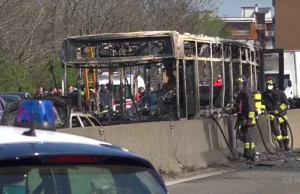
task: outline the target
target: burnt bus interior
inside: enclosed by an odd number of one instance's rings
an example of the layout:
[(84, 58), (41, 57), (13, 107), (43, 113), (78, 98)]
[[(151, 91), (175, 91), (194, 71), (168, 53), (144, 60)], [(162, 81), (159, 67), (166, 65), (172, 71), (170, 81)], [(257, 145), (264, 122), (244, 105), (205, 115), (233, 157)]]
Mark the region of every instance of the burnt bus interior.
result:
[[(124, 73), (130, 71), (133, 75), (135, 79), (137, 75), (141, 75), (145, 82), (147, 91), (153, 88), (152, 92), (146, 92), (143, 102), (135, 102), (134, 97), (138, 88), (134, 86), (134, 91), (130, 91), (133, 103), (132, 107), (126, 110), (125, 106), (124, 93), (128, 93), (128, 91), (120, 89), (119, 96), (121, 100), (118, 109), (118, 114), (113, 111), (113, 104), (114, 94), (109, 87), (109, 109), (107, 116), (110, 123), (115, 118), (119, 120), (141, 121), (162, 120), (191, 119), (199, 116), (203, 116), (206, 110), (210, 110), (222, 107), (233, 100), (234, 96), (233, 85), (233, 80), (237, 75), (242, 74), (249, 78), (249, 85), (253, 91), (257, 88), (259, 54), (257, 48), (247, 44), (229, 40), (207, 41), (202, 41), (198, 36), (197, 40), (183, 40), (183, 45), (177, 45), (179, 35), (175, 36), (172, 34), (165, 34), (136, 36), (104, 35), (73, 37), (68, 38), (63, 42), (62, 59), (64, 71), (63, 76), (63, 88), (66, 89), (66, 72), (68, 67), (81, 69), (88, 68), (107, 69), (110, 73), (110, 88), (112, 85), (112, 72), (117, 71), (121, 73), (120, 80), (124, 80)], [(222, 87), (215, 87), (213, 84), (219, 74), (223, 81)], [(127, 82), (120, 82), (122, 88), (127, 88), (124, 84), (137, 85), (134, 79)], [(93, 58), (86, 52), (87, 48), (93, 48)], [(146, 108), (140, 104), (147, 104)]]
[[(179, 60), (179, 73), (180, 85), (179, 89), (183, 92), (180, 92), (180, 102), (187, 102), (185, 103), (180, 103), (182, 112), (180, 113), (181, 117), (192, 118), (196, 115), (205, 116), (208, 112), (204, 110), (212, 110), (217, 108), (221, 108), (225, 105), (233, 101), (234, 96), (233, 79), (240, 74), (244, 74), (249, 80), (248, 82), (249, 86), (252, 90), (256, 90), (258, 85), (257, 82), (258, 74), (259, 54), (258, 48), (252, 48), (244, 44), (226, 40), (228, 41), (221, 41), (216, 43), (212, 42), (208, 42), (184, 41), (184, 58)], [(216, 80), (218, 75), (221, 75), (223, 83), (222, 87), (214, 86), (213, 82)]]

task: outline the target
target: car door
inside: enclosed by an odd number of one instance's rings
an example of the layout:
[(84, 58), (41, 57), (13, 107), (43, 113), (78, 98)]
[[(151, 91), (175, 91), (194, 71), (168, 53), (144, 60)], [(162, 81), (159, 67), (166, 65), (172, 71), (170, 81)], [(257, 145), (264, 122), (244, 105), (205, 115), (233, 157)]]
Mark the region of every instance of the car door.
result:
[(101, 124), (96, 118), (89, 116), (91, 117), (88, 117), (90, 121), (95, 125), (93, 126), (101, 126)]
[(79, 115), (72, 115), (71, 120), (70, 127), (73, 128), (83, 127), (83, 122), (82, 124), (81, 119), (77, 116)]
[(83, 127), (90, 127), (95, 125), (90, 121), (88, 117), (84, 116), (79, 116), (82, 123)]

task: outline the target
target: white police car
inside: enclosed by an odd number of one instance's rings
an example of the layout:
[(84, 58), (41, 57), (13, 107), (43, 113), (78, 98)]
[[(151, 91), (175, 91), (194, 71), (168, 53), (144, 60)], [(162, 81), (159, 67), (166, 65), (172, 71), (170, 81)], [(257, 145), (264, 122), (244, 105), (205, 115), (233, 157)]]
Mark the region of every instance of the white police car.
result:
[[(51, 102), (46, 100), (24, 100), (19, 105), (15, 121), (15, 126), (0, 126), (0, 185), (1, 193), (10, 194), (77, 194), (140, 194), (166, 194), (167, 190), (163, 180), (149, 161), (120, 147), (104, 142), (78, 136), (51, 131), (53, 128), (55, 119)], [(26, 127), (21, 128), (22, 125)]]

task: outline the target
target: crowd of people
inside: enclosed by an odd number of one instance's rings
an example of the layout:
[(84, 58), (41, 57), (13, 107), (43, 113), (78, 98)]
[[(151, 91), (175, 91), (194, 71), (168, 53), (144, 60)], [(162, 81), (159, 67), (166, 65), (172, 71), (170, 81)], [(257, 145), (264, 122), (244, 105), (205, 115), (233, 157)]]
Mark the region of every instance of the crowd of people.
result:
[[(104, 85), (103, 83), (100, 87), (99, 93), (100, 109), (101, 111), (105, 109), (105, 107), (107, 107), (109, 103), (109, 95), (108, 88), (109, 88), (108, 84)], [(38, 87), (34, 96), (37, 97), (42, 97), (46, 95), (62, 95), (63, 93), (61, 88), (52, 87), (48, 89), (48, 90), (42, 87)], [(72, 85), (68, 85), (67, 88), (66, 95), (69, 96), (78, 96), (78, 89), (73, 87)], [(135, 101), (139, 101), (145, 94), (145, 89), (144, 87), (140, 87), (138, 90), (137, 94), (135, 96)], [(95, 100), (96, 89), (91, 87), (89, 88), (90, 94), (90, 98), (94, 100)], [(81, 93), (83, 102), (84, 104), (85, 91), (84, 87), (82, 91), (81, 89)], [(117, 94), (115, 94), (116, 96), (114, 97), (118, 98), (117, 95)]]
[[(102, 111), (106, 110), (109, 104), (109, 86), (107, 83), (106, 85), (102, 84), (101, 86), (100, 84), (99, 97), (99, 101), (100, 111)], [(34, 93), (34, 97), (42, 97), (48, 95), (58, 95), (62, 96), (63, 92), (61, 88), (52, 87), (48, 89), (46, 89), (42, 87), (38, 87), (35, 94)], [(72, 86), (73, 85), (68, 85), (67, 87), (66, 96), (70, 96), (72, 101), (72, 107), (74, 108), (79, 106), (78, 99), (78, 90), (77, 88)], [(140, 87), (134, 97), (134, 99), (136, 102), (141, 100), (146, 94), (146, 90), (144, 87)], [(82, 106), (85, 110), (89, 110), (90, 106), (89, 104), (86, 104), (85, 97), (85, 88), (82, 87), (81, 89), (82, 105), (84, 106)], [(89, 89), (90, 99), (95, 102), (96, 102), (96, 89), (92, 87), (89, 87)], [(120, 93), (117, 91), (113, 91), (114, 100), (119, 102), (120, 100)], [(150, 87), (150, 92), (152, 92), (154, 88)]]
[(48, 90), (42, 87), (38, 87), (35, 94), (34, 93), (34, 97), (39, 97), (44, 96), (49, 94), (49, 95), (53, 94), (51, 95), (62, 95), (63, 93), (61, 88), (52, 87), (51, 86)]

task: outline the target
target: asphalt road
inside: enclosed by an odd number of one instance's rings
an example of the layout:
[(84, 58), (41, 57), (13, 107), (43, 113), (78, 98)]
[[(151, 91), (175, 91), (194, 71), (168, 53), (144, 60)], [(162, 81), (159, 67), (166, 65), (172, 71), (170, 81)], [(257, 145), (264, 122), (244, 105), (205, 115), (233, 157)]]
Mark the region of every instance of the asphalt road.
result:
[(262, 156), (260, 160), (262, 164), (275, 164), (273, 165), (265, 165), (261, 166), (257, 165), (237, 164), (233, 164), (233, 166), (237, 166), (236, 171), (219, 175), (177, 184), (168, 186), (169, 194), (257, 194), (261, 193), (266, 194), (296, 194), (300, 193), (300, 153), (292, 153), (288, 154), (281, 154), (265, 158)]
[(300, 190), (300, 172), (271, 171), (255, 169), (252, 170), (244, 170), (237, 172), (227, 173), (217, 176), (200, 179), (192, 181), (169, 186), (168, 189), (171, 194), (257, 194), (261, 193), (266, 194), (298, 194)]

